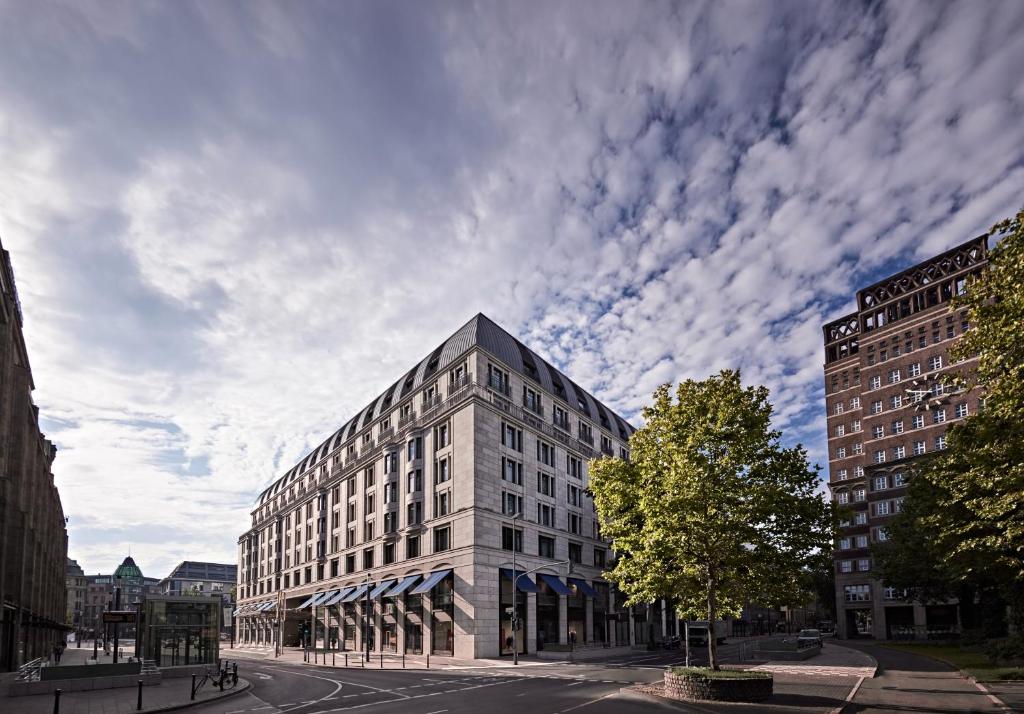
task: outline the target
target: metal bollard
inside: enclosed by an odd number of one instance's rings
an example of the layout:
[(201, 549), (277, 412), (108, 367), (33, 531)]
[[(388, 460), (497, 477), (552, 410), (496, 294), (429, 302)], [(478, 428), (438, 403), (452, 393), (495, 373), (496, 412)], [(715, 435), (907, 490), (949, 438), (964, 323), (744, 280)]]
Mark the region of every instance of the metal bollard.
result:
[(332, 652), (332, 667), (336, 666), (336, 653), (334, 652)]
[(60, 688), (54, 690), (54, 699), (53, 714), (59, 714), (60, 706), (60, 698), (62, 691)]
[(382, 649), (380, 656), (380, 668), (383, 669), (383, 651)]
[(405, 666), (405, 653), (403, 650), (402, 657), (402, 667), (404, 670)]
[(345, 657), (344, 664), (345, 668), (348, 668), (348, 655), (346, 652)]
[(195, 700), (196, 686), (196, 679), (197, 675), (192, 673), (192, 679), (191, 694), (190, 699), (194, 701)]
[(142, 710), (142, 696), (143, 680), (138, 680), (137, 705), (137, 710)]
[(429, 669), (430, 662), (429, 661), (429, 650), (426, 654), (426, 668)]

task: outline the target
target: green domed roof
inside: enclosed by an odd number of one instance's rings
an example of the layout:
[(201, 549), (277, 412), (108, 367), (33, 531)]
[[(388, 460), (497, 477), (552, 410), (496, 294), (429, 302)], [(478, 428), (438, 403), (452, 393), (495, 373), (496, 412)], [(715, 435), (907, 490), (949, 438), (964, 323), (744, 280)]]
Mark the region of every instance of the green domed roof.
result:
[(113, 577), (116, 579), (123, 579), (136, 578), (140, 579), (143, 577), (140, 569), (131, 557), (132, 556), (127, 556), (119, 567), (115, 571)]

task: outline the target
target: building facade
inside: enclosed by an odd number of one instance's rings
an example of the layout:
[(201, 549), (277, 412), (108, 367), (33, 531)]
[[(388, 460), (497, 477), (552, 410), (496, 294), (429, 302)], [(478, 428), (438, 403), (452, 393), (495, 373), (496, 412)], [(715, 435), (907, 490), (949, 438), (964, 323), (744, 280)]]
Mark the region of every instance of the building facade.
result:
[(168, 577), (160, 581), (156, 589), (159, 594), (167, 596), (196, 595), (215, 595), (221, 598), (222, 606), (220, 625), (222, 630), (227, 631), (231, 628), (232, 614), (235, 608), (235, 594), (237, 575), (237, 565), (194, 561), (184, 561), (177, 566)]
[[(485, 316), (477, 315), (263, 493), (252, 512), (252, 527), (239, 540), (237, 637), (241, 642), (294, 644), (311, 639), (347, 649), (486, 657), (512, 653), (513, 644), (523, 652), (594, 643), (637, 644), (675, 627), (670, 609), (659, 603), (626, 612), (601, 574), (610, 566), (610, 545), (599, 533), (595, 509), (588, 493), (588, 460), (601, 455), (625, 456), (633, 427)], [(518, 572), (517, 609), (521, 626), (513, 637), (511, 626), (514, 572)]]
[(978, 410), (979, 392), (952, 392), (942, 384), (947, 372), (970, 371), (974, 360), (954, 364), (948, 351), (969, 327), (966, 311), (951, 309), (951, 300), (965, 291), (968, 278), (981, 272), (987, 264), (987, 237), (982, 236), (857, 292), (857, 311), (824, 326), (826, 399), (829, 457), (829, 484), (834, 503), (852, 509), (852, 516), (841, 523), (841, 533), (835, 548), (837, 631), (839, 637), (917, 638), (958, 628), (956, 603), (925, 605), (905, 601), (902, 593), (873, 577), (869, 544), (886, 539), (886, 522), (902, 510), (907, 481), (906, 465), (924, 454), (945, 448), (947, 426)]
[(38, 409), (31, 398), (34, 385), (22, 330), (23, 319), (9, 254), (0, 246), (0, 608), (0, 671), (11, 670), (32, 659), (48, 654), (55, 643), (64, 638), (67, 600), (65, 580), (67, 549), (66, 524), (59, 494), (51, 471), (57, 448), (40, 432)]
[(66, 623), (75, 633), (76, 639), (80, 639), (84, 620), (84, 611), (87, 594), (87, 580), (83, 570), (76, 561), (68, 558), (66, 569), (67, 604), (66, 613)]
[(89, 639), (102, 638), (104, 630), (102, 619), (102, 613), (112, 604), (113, 588), (113, 579), (111, 575), (97, 574), (86, 576), (86, 589), (83, 620), (83, 627)]

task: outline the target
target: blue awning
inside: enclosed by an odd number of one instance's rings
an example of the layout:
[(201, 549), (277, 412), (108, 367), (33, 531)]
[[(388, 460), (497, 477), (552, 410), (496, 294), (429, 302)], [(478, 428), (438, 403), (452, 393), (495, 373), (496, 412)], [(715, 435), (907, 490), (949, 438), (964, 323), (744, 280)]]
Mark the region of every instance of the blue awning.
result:
[(506, 569), (502, 568), (499, 573), (505, 578), (511, 582), (515, 581), (519, 591), (526, 593), (536, 593), (540, 591), (535, 582), (521, 571), (517, 571), (516, 575), (519, 575), (517, 581), (511, 569)]
[(347, 587), (335, 592), (332, 596), (323, 602), (322, 605), (329, 606), (336, 604), (342, 601), (346, 595), (350, 593), (355, 588)]
[(371, 583), (363, 583), (357, 587), (340, 601), (345, 603), (354, 601), (364, 595), (371, 585)]
[(369, 597), (374, 600), (378, 598), (387, 590), (395, 584), (395, 579), (387, 579), (382, 581), (372, 590)]
[(420, 578), (420, 575), (415, 575), (407, 576), (392, 589), (384, 595), (387, 597), (392, 597), (401, 594), (407, 590), (416, 580)]
[(234, 617), (238, 616), (241, 612), (243, 608), (237, 608), (233, 611), (232, 616)]
[(430, 592), (436, 584), (437, 584), (453, 570), (447, 568), (446, 570), (438, 571), (432, 573), (424, 579), (422, 583), (414, 588), (411, 592), (411, 594), (420, 594)]
[(316, 601), (314, 601), (314, 606), (320, 605), (324, 605), (328, 600), (335, 596), (338, 592), (338, 590), (331, 590), (323, 594), (323, 596)]
[(538, 573), (539, 577), (552, 589), (559, 595), (573, 595), (572, 590), (563, 583), (557, 576), (544, 573)]
[(594, 599), (599, 598), (599, 593), (584, 580), (575, 578), (567, 578), (570, 585), (575, 587), (587, 597)]
[(311, 606), (318, 596), (320, 594), (315, 594), (311, 596), (296, 608), (300, 610)]
[(307, 604), (312, 607), (316, 607), (320, 605), (332, 595), (338, 591), (322, 591), (324, 592), (317, 593), (303, 605), (304, 608)]
[(276, 606), (276, 602), (272, 601), (267, 601), (260, 609), (260, 611), (267, 611), (272, 609)]

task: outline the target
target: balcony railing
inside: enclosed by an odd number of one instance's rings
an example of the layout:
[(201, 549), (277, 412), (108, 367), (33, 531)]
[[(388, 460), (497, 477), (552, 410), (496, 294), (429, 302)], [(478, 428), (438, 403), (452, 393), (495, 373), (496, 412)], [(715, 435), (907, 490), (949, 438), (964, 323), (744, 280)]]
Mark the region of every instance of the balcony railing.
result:
[(508, 381), (499, 379), (492, 375), (489, 375), (487, 386), (492, 389), (506, 396), (510, 396), (510, 385)]
[(544, 409), (542, 405), (537, 403), (536, 402), (532, 403), (528, 400), (524, 400), (523, 404), (523, 408), (543, 418), (544, 413)]

